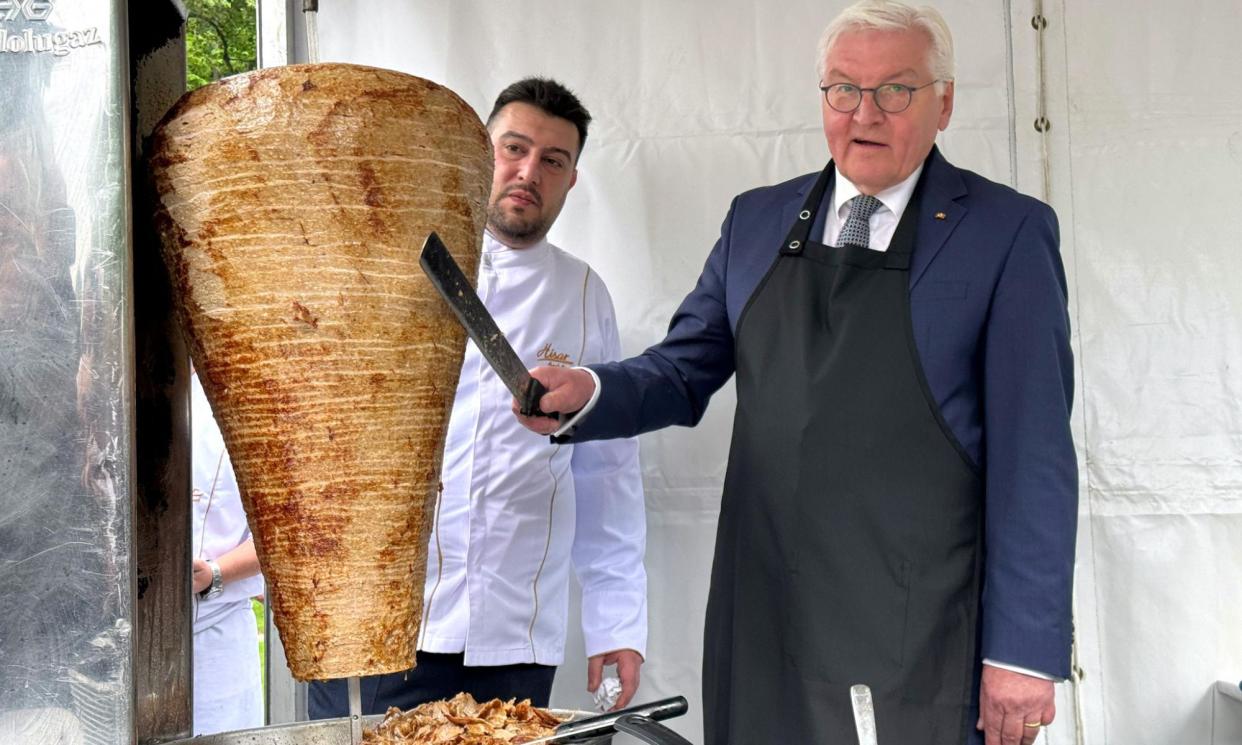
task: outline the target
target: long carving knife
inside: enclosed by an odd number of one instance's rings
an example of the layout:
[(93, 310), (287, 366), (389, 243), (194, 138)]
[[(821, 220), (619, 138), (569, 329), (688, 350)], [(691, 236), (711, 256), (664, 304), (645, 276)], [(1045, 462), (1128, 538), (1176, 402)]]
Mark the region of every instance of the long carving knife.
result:
[(530, 376), (525, 366), (498, 327), (471, 284), (435, 232), (430, 232), (426, 239), (420, 255), (420, 266), (461, 323), (484, 357), (518, 402), (521, 413), (526, 416), (543, 416), (556, 418), (555, 413), (546, 413), (540, 410), (538, 401), (547, 391), (541, 383)]

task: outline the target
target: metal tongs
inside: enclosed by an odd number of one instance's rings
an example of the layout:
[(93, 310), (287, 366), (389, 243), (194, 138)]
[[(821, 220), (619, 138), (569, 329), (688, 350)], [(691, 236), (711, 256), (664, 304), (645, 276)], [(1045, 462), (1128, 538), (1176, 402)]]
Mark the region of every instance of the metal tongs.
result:
[(554, 734), (528, 741), (525, 745), (562, 744), (577, 743), (614, 732), (623, 732), (652, 745), (691, 745), (690, 742), (657, 721), (681, 715), (687, 711), (688, 705), (684, 697), (678, 696), (646, 704), (638, 705), (592, 717), (563, 723), (557, 727)]

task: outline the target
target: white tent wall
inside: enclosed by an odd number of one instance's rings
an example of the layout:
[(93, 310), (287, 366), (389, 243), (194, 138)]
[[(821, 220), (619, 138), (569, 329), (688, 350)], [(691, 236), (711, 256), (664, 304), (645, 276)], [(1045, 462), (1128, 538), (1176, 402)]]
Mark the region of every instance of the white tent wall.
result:
[[(1083, 468), (1076, 608), (1082, 685), (1058, 687), (1059, 718), (1041, 743), (1212, 743), (1212, 682), (1242, 677), (1242, 404), (1242, 281), (1242, 90), (1235, 73), (1242, 68), (1242, 2), (1215, 0), (1169, 4), (1146, 0), (1047, 0), (1042, 77), (1037, 33), (1030, 27), (1037, 0), (945, 0), (939, 3), (955, 33), (958, 62), (956, 112), (939, 145), (951, 161), (1050, 201), (1060, 214), (1079, 373), (1074, 427)], [(576, 90), (595, 117), (574, 188), (550, 238), (595, 266), (613, 293), (627, 354), (660, 339), (671, 313), (698, 276), (733, 194), (821, 168), (827, 157), (820, 121), (814, 52), (819, 31), (846, 2), (723, 0), (544, 0), (519, 4), (464, 0), (320, 0), (321, 59), (375, 65), (409, 72), (448, 85), (485, 117), (498, 90), (531, 73), (555, 77)], [(699, 679), (703, 613), (734, 401), (731, 384), (718, 394), (700, 427), (656, 432), (641, 439), (648, 512), (651, 634), (640, 699), (684, 693), (692, 708), (674, 727), (701, 743)], [(558, 706), (587, 707), (581, 637), (573, 608), (570, 635), (553, 696)], [(1033, 128), (1042, 89), (1052, 129), (1043, 136)]]
[(1049, 3), (1050, 139), (1051, 201), (1061, 217), (1064, 254), (1071, 280), (1078, 361), (1077, 435), (1083, 467), (1077, 602), (1080, 663), (1084, 669), (1085, 740), (1092, 743), (1237, 743), (1242, 709), (1230, 702), (1213, 722), (1213, 681), (1242, 678), (1242, 340), (1242, 89), (1235, 80), (1242, 65), (1242, 3), (1232, 0), (1175, 3), (1084, 0)]

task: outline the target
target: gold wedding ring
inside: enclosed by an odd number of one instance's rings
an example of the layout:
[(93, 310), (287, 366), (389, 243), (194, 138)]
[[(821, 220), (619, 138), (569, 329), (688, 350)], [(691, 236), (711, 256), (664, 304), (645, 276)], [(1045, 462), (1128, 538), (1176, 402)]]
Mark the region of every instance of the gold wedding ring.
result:
[(1042, 722), (1036, 722), (1032, 723), (1028, 722), (1024, 722), (1022, 726), (1029, 728), (1040, 728), (1043, 726)]

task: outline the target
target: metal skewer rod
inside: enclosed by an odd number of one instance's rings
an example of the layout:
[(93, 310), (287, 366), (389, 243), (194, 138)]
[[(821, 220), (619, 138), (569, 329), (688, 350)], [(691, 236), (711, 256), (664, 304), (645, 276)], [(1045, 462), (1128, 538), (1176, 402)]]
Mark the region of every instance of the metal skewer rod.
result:
[(317, 26), (318, 0), (303, 0), (303, 12), (306, 29), (307, 45), (307, 62), (316, 63), (320, 62), (319, 45), (319, 38)]
[(362, 745), (362, 712), (360, 690), (360, 677), (351, 675), (347, 680), (348, 698), (349, 702), (351, 745)]

